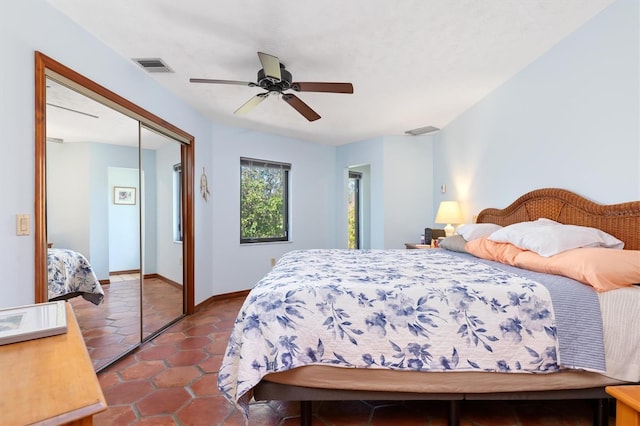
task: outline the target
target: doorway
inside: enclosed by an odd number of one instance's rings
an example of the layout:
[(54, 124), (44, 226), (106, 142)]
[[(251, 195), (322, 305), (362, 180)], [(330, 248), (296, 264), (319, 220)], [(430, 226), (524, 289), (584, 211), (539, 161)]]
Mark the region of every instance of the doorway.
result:
[(349, 179), (348, 190), (348, 249), (361, 249), (360, 238), (360, 218), (361, 214), (360, 207), (361, 203), (360, 198), (360, 189), (362, 176), (361, 172), (354, 171), (350, 170), (348, 175)]

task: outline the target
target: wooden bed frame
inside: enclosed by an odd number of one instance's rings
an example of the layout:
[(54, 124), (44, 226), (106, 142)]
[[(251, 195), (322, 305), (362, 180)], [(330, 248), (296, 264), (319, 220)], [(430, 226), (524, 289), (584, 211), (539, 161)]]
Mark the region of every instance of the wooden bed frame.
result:
[[(507, 207), (503, 209), (488, 208), (479, 212), (477, 223), (494, 223), (504, 226), (525, 221), (531, 221), (543, 217), (563, 223), (598, 228), (625, 242), (625, 249), (640, 250), (640, 201), (636, 201), (611, 205), (600, 205), (567, 190), (550, 188), (531, 191), (523, 195)], [(254, 399), (262, 400), (300, 401), (300, 424), (304, 426), (311, 425), (312, 419), (312, 401), (343, 400), (444, 400), (449, 401), (449, 426), (459, 425), (461, 401), (466, 400), (540, 400), (563, 399), (595, 399), (594, 416), (594, 425), (601, 426), (608, 425), (608, 404), (609, 398), (603, 387), (580, 389), (505, 392), (481, 394), (473, 393), (425, 393), (351, 390), (318, 388), (280, 384), (263, 380), (254, 389)]]
[(608, 205), (598, 204), (569, 191), (561, 189), (547, 188), (532, 191), (523, 195), (507, 207), (503, 209), (488, 208), (480, 212), (477, 219), (477, 223), (493, 223), (504, 226), (525, 221), (532, 221), (542, 217), (554, 220), (564, 224), (568, 224), (598, 228), (625, 242), (624, 249), (635, 250), (640, 250), (640, 201)]

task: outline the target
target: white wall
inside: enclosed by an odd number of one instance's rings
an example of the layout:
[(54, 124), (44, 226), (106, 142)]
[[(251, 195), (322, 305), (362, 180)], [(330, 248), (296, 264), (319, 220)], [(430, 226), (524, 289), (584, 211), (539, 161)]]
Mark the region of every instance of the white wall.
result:
[[(89, 177), (89, 144), (63, 144), (47, 142), (47, 172), (48, 194), (47, 208), (49, 212), (47, 219), (47, 240), (55, 248), (70, 249), (80, 252), (91, 261), (90, 238), (90, 191), (91, 183)], [(70, 167), (70, 163), (76, 165), (76, 167)]]
[[(139, 270), (139, 218), (140, 194), (138, 182), (138, 148), (91, 142), (81, 143), (47, 143), (47, 222), (48, 240), (55, 247), (76, 250), (87, 257), (100, 280), (108, 280), (110, 271)], [(138, 188), (136, 206), (113, 206), (113, 186), (129, 186)], [(146, 253), (148, 257), (146, 267), (149, 272), (156, 272), (156, 261), (155, 232), (147, 234)], [(143, 150), (144, 176), (155, 177), (155, 151)], [(155, 229), (155, 193), (145, 201), (147, 206), (145, 223)], [(109, 168), (120, 168), (125, 171), (123, 176), (115, 176), (110, 180)], [(148, 189), (155, 192), (156, 182), (148, 183)]]
[[(195, 198), (195, 302), (200, 303), (212, 295), (250, 288), (269, 268), (270, 259), (279, 257), (286, 251), (299, 248), (343, 246), (346, 233), (346, 173), (349, 166), (370, 164), (371, 177), (371, 247), (386, 247), (385, 225), (394, 224), (390, 233), (411, 232), (401, 239), (416, 238), (425, 224), (400, 225), (401, 209), (423, 207), (410, 193), (421, 190), (424, 174), (397, 200), (389, 195), (385, 183), (389, 174), (406, 172), (404, 161), (392, 154), (395, 137), (382, 137), (337, 148), (213, 124), (160, 86), (128, 58), (122, 58), (50, 6), (45, 0), (4, 0), (0, 17), (0, 53), (5, 60), (0, 73), (0, 133), (0, 149), (5, 159), (0, 177), (6, 183), (0, 208), (0, 308), (33, 302), (34, 236), (15, 236), (15, 214), (29, 214), (33, 220), (34, 196), (34, 50), (38, 50), (195, 136), (195, 169), (198, 177), (204, 166), (209, 176), (211, 199)], [(469, 216), (484, 207), (503, 205), (529, 189), (555, 185), (579, 192), (599, 202), (617, 202), (640, 198), (639, 53), (637, 0), (620, 0), (434, 136), (434, 159), (433, 202), (420, 217), (433, 217), (439, 200), (454, 197), (462, 200)], [(292, 243), (239, 246), (239, 159), (240, 155), (292, 163)], [(446, 182), (450, 190), (444, 196), (434, 189)], [(389, 211), (388, 201), (408, 204)], [(426, 151), (417, 164), (429, 164)]]
[[(208, 290), (211, 294), (227, 293), (250, 288), (269, 270), (271, 257), (277, 259), (287, 251), (308, 248), (332, 248), (335, 244), (335, 223), (334, 219), (335, 201), (335, 147), (296, 140), (219, 125), (213, 125), (213, 174), (209, 174), (210, 197), (209, 204), (215, 207), (209, 218), (213, 224), (213, 233), (208, 237), (214, 240), (213, 251), (204, 254), (198, 261), (212, 264), (215, 271), (214, 278)], [(291, 163), (290, 180), (290, 213), (291, 241), (286, 243), (254, 244), (240, 244), (240, 157), (245, 157)]]
[(361, 207), (369, 210), (369, 218), (370, 234), (368, 238), (370, 248), (384, 248), (384, 236), (384, 139), (380, 138), (356, 142), (337, 147), (336, 190), (335, 188), (337, 210), (336, 215), (337, 221), (336, 225), (337, 247), (342, 248), (347, 248), (348, 222), (348, 169), (352, 167), (369, 166), (369, 204)]
[[(92, 36), (42, 0), (5, 0), (0, 15), (0, 54), (8, 59), (0, 70), (2, 81), (12, 83), (0, 85), (0, 150), (5, 158), (10, 158), (3, 167), (0, 178), (16, 185), (8, 185), (0, 209), (0, 265), (4, 276), (0, 283), (0, 307), (32, 303), (34, 299), (34, 236), (20, 237), (15, 236), (15, 215), (26, 213), (33, 219), (34, 193), (34, 51), (38, 50), (191, 134), (195, 137), (195, 170), (197, 179), (204, 167), (209, 177), (211, 196), (208, 202), (198, 196), (197, 181), (195, 191), (195, 303), (199, 303), (214, 295), (250, 288), (270, 268), (270, 260), (291, 249), (334, 246), (335, 224), (335, 147), (316, 144), (213, 124), (156, 83), (130, 59), (120, 57)], [(263, 158), (292, 163), (292, 242), (287, 244), (239, 246), (239, 156)]]
[(433, 143), (432, 136), (388, 136), (384, 138), (384, 212), (385, 221), (384, 228), (385, 248), (405, 248), (404, 243), (419, 243), (421, 234), (424, 230), (433, 220), (432, 210), (433, 190)]
[(369, 205), (362, 208), (370, 210), (370, 232), (369, 239), (371, 248), (404, 248), (404, 242), (419, 242), (420, 234), (433, 218), (432, 210), (433, 190), (433, 136), (387, 136), (340, 146), (337, 150), (337, 193), (339, 210), (337, 214), (338, 247), (346, 247), (348, 192), (348, 168), (366, 165), (370, 166), (369, 181), (370, 179)]
[[(142, 246), (142, 270), (144, 274), (157, 273), (158, 268), (157, 263), (158, 259), (157, 255), (158, 245), (157, 233), (158, 207), (158, 196), (156, 162), (156, 151), (151, 149), (141, 149), (141, 167), (140, 176), (141, 188), (140, 195), (142, 203), (141, 205), (142, 229), (141, 235), (143, 243)], [(145, 140), (141, 140), (143, 148)]]
[[(180, 146), (176, 143), (171, 143), (156, 151), (156, 185), (157, 191), (156, 195), (157, 207), (155, 213), (157, 217), (156, 231), (157, 257), (157, 273), (179, 284), (183, 283), (182, 243), (174, 241), (173, 234), (174, 213), (173, 208), (174, 185), (173, 178), (173, 165), (180, 163)], [(196, 171), (196, 177), (202, 171)]]
[[(108, 167), (119, 167), (138, 170), (138, 149), (131, 147), (94, 142), (89, 144), (88, 157), (83, 161), (90, 166), (84, 179), (90, 182), (90, 190), (87, 198), (90, 202), (91, 206), (87, 216), (90, 222), (90, 250), (88, 258), (99, 280), (108, 280), (110, 275), (109, 236), (110, 227), (109, 212), (112, 206), (113, 188), (108, 181)], [(132, 140), (137, 140), (137, 125), (133, 119), (129, 124)], [(67, 162), (66, 167), (72, 170), (78, 166), (72, 162)], [(133, 269), (139, 269), (139, 264), (128, 268), (116, 269), (114, 270)], [(51, 186), (47, 183), (47, 191), (51, 190)], [(136, 239), (135, 244), (138, 248), (139, 244)], [(133, 236), (128, 236), (133, 243)], [(48, 205), (47, 214), (51, 211)], [(122, 184), (115, 181), (115, 185)], [(144, 157), (149, 155), (143, 153)], [(146, 163), (149, 160), (142, 160)]]
[(449, 189), (447, 194), (437, 193), (434, 199), (434, 210), (442, 199), (456, 198), (462, 201), (468, 220), (481, 209), (487, 207), (504, 207), (518, 196), (530, 190), (546, 187), (556, 187), (568, 189), (600, 203), (616, 203), (640, 199), (640, 127), (639, 4), (637, 0), (619, 0), (466, 112), (437, 134), (435, 151), (436, 187), (445, 182)]
[[(6, 184), (0, 208), (0, 269), (4, 272), (0, 283), (0, 307), (12, 306), (32, 303), (34, 299), (34, 235), (17, 237), (15, 229), (16, 214), (29, 214), (33, 221), (35, 176), (34, 159), (34, 51), (38, 50), (135, 103), (194, 136), (196, 153), (195, 170), (211, 169), (211, 123), (178, 98), (162, 88), (132, 61), (118, 56), (96, 39), (42, 0), (4, 0), (0, 17), (0, 54), (4, 58), (0, 73), (0, 118), (0, 150), (5, 158), (0, 177)], [(211, 207), (198, 198), (194, 205), (196, 235), (207, 235), (209, 238), (196, 238), (195, 244), (196, 258), (210, 255), (213, 251)], [(195, 280), (197, 304), (212, 294), (210, 283), (214, 280), (211, 262), (196, 261)]]

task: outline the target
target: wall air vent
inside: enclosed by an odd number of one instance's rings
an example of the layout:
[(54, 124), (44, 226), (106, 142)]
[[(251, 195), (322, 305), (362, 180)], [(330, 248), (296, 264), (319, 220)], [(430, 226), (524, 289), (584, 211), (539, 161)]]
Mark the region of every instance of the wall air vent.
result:
[(170, 73), (174, 71), (161, 59), (159, 58), (132, 58), (135, 62), (147, 71), (155, 73), (158, 72), (168, 72)]

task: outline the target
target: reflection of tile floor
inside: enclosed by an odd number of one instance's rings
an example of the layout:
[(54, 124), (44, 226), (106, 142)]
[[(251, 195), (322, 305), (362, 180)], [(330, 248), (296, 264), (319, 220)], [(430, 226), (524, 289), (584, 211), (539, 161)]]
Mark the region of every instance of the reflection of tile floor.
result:
[[(140, 296), (138, 275), (127, 274), (110, 276), (111, 283), (103, 286), (105, 297), (102, 303), (96, 306), (79, 296), (70, 300), (80, 327), (94, 367), (98, 369), (106, 365), (116, 357), (134, 347), (140, 340)], [(181, 290), (156, 278), (149, 278), (144, 280), (144, 302), (143, 306), (144, 318), (144, 336), (147, 336), (182, 314), (182, 294)]]
[[(243, 417), (216, 389), (217, 373), (232, 326), (244, 298), (240, 297), (210, 303), (195, 314), (182, 320), (129, 356), (98, 374), (109, 408), (94, 418), (94, 425), (182, 425), (197, 426), (220, 425), (245, 425)], [(484, 402), (466, 401), (462, 407), (461, 426), (592, 426), (592, 406), (584, 401), (552, 401), (542, 402), (526, 401), (504, 402), (496, 401)], [(394, 402), (337, 401), (313, 403), (314, 418), (313, 425), (334, 426), (356, 425), (387, 426), (443, 426), (447, 424), (445, 402)], [(299, 425), (298, 404), (272, 401), (251, 404), (249, 425)], [(610, 425), (614, 426), (614, 419), (610, 418)]]

